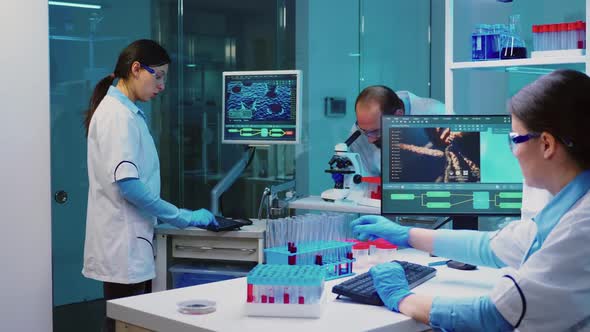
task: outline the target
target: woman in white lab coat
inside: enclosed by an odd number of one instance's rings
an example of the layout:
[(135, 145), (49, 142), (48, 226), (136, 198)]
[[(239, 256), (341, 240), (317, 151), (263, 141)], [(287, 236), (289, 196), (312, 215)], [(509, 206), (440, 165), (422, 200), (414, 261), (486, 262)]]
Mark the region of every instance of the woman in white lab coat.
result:
[(431, 325), (435, 330), (454, 331), (479, 330), (500, 331), (517, 329), (521, 331), (590, 331), (590, 187), (590, 78), (582, 73), (570, 70), (558, 70), (542, 77), (522, 89), (510, 100), (508, 108), (512, 116), (512, 132), (509, 139), (528, 185), (549, 191), (554, 197), (533, 219), (514, 222), (498, 232), (489, 232), (418, 229), (400, 226), (380, 216), (362, 217), (353, 222), (353, 231), (358, 238), (381, 237), (402, 246), (412, 247), (463, 262), (500, 268), (511, 267), (488, 296), (462, 299), (413, 294), (410, 290), (402, 268), (398, 263), (387, 263), (373, 267), (370, 271), (380, 297), (389, 308)]
[[(120, 54), (113, 74), (102, 79), (95, 88), (85, 120), (88, 142), (87, 156), (89, 184), (83, 276), (103, 282), (105, 300), (146, 293), (147, 282), (155, 277), (153, 237), (154, 227), (158, 219), (181, 228), (192, 226), (204, 226), (216, 222), (214, 216), (205, 209), (193, 211), (178, 208), (160, 198), (160, 175), (159, 160), (153, 139), (149, 131), (144, 112), (135, 103), (139, 101), (147, 102), (164, 90), (170, 58), (165, 49), (152, 40), (137, 40), (126, 47)], [(107, 329), (114, 329), (113, 321), (109, 321)], [(116, 86), (112, 85), (117, 80)]]

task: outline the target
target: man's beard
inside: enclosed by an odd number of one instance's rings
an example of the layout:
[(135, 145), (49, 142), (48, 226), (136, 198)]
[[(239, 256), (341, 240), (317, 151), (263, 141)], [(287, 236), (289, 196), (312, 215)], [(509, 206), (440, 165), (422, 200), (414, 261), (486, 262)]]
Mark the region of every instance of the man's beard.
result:
[(379, 138), (371, 144), (375, 145), (378, 149), (381, 149), (382, 145), (381, 140), (381, 138)]

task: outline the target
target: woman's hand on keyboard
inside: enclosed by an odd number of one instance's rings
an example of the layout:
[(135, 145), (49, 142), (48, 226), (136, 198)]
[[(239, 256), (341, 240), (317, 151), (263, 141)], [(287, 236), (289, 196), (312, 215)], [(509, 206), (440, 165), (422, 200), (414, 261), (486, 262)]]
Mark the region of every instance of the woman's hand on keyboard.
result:
[(189, 226), (198, 227), (205, 227), (213, 223), (217, 225), (217, 221), (216, 221), (214, 216), (211, 212), (206, 209), (201, 209), (193, 211), (192, 210), (191, 219)]
[(367, 215), (354, 220), (351, 224), (353, 236), (360, 240), (373, 240), (376, 238), (382, 238), (393, 244), (403, 247), (410, 247), (409, 242), (409, 233), (410, 227), (401, 226), (384, 217), (375, 215)]
[(380, 264), (373, 267), (369, 271), (373, 280), (374, 286), (381, 299), (387, 308), (394, 311), (399, 312), (399, 304), (403, 299), (412, 294), (409, 288), (408, 282), (406, 278), (404, 270), (400, 264), (395, 262), (390, 262), (388, 263)]

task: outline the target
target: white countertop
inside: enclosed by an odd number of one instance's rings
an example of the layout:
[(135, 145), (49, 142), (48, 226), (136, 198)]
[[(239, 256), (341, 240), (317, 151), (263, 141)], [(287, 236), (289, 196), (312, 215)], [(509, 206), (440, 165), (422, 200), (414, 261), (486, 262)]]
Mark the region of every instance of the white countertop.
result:
[(264, 238), (265, 228), (266, 230), (266, 224), (265, 220), (252, 219), (253, 223), (254, 224), (240, 227), (240, 230), (236, 230), (220, 232), (215, 232), (195, 227), (190, 227), (183, 229), (178, 228), (168, 224), (160, 224), (155, 229), (155, 234), (174, 235), (201, 236), (226, 238)]
[[(107, 302), (107, 315), (112, 318), (152, 330), (169, 332), (184, 331), (279, 331), (283, 332), (290, 331), (304, 332), (319, 331), (323, 332), (332, 331), (344, 332), (349, 331), (389, 331), (393, 328), (400, 331), (422, 331), (429, 328), (413, 320), (406, 316), (389, 311), (387, 308), (353, 303), (335, 299), (336, 295), (331, 292), (332, 287), (346, 279), (337, 279), (326, 282), (327, 304), (320, 319), (305, 318), (288, 318), (250, 317), (243, 314), (246, 294), (246, 277), (225, 281), (114, 300)], [(501, 276), (501, 270), (482, 268), (472, 271), (462, 271), (450, 269), (445, 266), (437, 266), (437, 276), (414, 289), (414, 293), (459, 297), (483, 295), (489, 293), (494, 284)], [(216, 301), (218, 311), (205, 315), (186, 315), (176, 311), (176, 302), (192, 299), (206, 299)], [(397, 253), (395, 259), (404, 260), (424, 264), (442, 259), (425, 254), (412, 249), (405, 249)]]

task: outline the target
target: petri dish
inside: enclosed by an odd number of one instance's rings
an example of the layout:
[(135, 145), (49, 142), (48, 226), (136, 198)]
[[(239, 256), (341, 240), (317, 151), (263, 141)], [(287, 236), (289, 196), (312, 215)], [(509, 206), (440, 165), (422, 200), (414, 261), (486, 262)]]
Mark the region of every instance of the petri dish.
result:
[(202, 314), (207, 314), (216, 311), (216, 302), (208, 300), (196, 299), (194, 300), (182, 301), (177, 303), (177, 307), (178, 311), (184, 314), (191, 314), (195, 315)]

